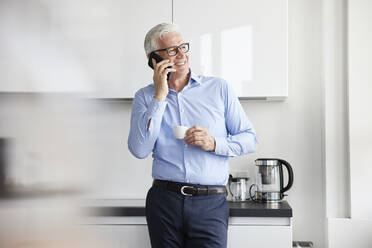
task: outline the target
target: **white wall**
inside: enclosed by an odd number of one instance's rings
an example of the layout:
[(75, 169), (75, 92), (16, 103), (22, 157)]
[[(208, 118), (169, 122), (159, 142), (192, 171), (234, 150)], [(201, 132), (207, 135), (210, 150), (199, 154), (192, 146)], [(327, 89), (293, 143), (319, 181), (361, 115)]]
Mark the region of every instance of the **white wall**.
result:
[[(109, 198), (144, 198), (151, 183), (151, 157), (144, 160), (138, 160), (129, 154), (126, 143), (129, 127), (131, 103), (116, 101), (92, 101), (88, 104), (78, 100), (74, 102), (71, 98), (57, 97), (42, 100), (36, 95), (8, 95), (0, 94), (0, 119), (5, 121), (0, 123), (0, 136), (14, 136), (18, 154), (17, 164), (22, 167), (40, 164), (44, 167), (56, 166), (53, 170), (46, 169), (44, 176), (56, 170), (55, 177), (68, 177), (74, 175), (76, 179), (70, 182), (94, 189), (94, 196)], [(231, 160), (231, 170), (254, 169), (253, 160), (259, 157), (277, 157), (285, 159), (291, 163), (294, 169), (295, 181), (287, 199), (293, 209), (294, 240), (312, 240), (316, 247), (324, 247), (324, 217), (322, 151), (322, 53), (321, 0), (289, 0), (289, 98), (283, 102), (271, 102), (249, 101), (242, 102), (243, 107), (256, 128), (260, 144), (257, 153)], [(81, 183), (78, 178), (86, 178)], [(63, 151), (62, 156), (57, 152)], [(52, 104), (48, 101), (53, 99)]]
[(371, 97), (372, 89), (372, 74), (371, 69), (372, 45), (372, 34), (371, 29), (372, 19), (371, 15), (372, 11), (372, 2), (367, 0), (356, 0), (349, 1), (348, 10), (348, 58), (349, 56), (348, 71), (349, 115), (350, 139), (350, 165), (351, 209), (351, 218), (367, 218), (372, 220), (372, 199), (365, 197), (372, 185), (371, 181), (372, 173), (372, 116), (371, 111), (372, 101)]
[[(336, 28), (339, 40), (329, 34), (327, 44), (333, 46), (335, 54), (328, 53), (330, 59), (326, 62), (326, 66), (334, 70), (326, 70), (325, 77), (326, 101), (325, 112), (330, 113), (330, 106), (343, 98), (343, 104), (336, 106), (341, 112), (331, 115), (326, 114), (325, 137), (326, 154), (325, 165), (326, 169), (327, 229), (327, 247), (353, 247), (368, 248), (372, 246), (372, 239), (371, 235), (372, 223), (371, 199), (367, 196), (372, 185), (370, 179), (372, 171), (370, 165), (372, 161), (371, 152), (371, 145), (372, 139), (370, 109), (371, 104), (370, 95), (372, 91), (371, 85), (370, 58), (372, 54), (371, 44), (372, 38), (370, 30), (372, 5), (370, 1), (364, 0), (354, 0), (350, 1), (342, 0), (325, 1), (328, 10), (334, 10), (326, 12), (328, 19), (324, 26)], [(341, 140), (345, 142), (335, 142)]]
[(324, 116), (325, 123), (324, 130), (324, 144), (325, 150), (324, 159), (326, 179), (325, 188), (327, 247), (349, 247), (368, 248), (372, 246), (371, 231), (372, 227), (371, 208), (372, 200), (365, 196), (370, 195), (371, 182), (369, 179), (372, 171), (370, 165), (372, 161), (371, 152), (371, 146), (372, 140), (370, 111), (371, 101), (369, 97), (372, 91), (371, 85), (370, 60), (372, 54), (371, 45), (372, 39), (370, 31), (372, 5), (370, 1), (360, 0), (324, 0), (324, 7), (324, 93), (325, 97)]
[(326, 216), (330, 218), (340, 218), (350, 216), (349, 195), (349, 174), (348, 166), (349, 162), (348, 147), (348, 118), (347, 107), (348, 103), (347, 94), (347, 54), (346, 49), (347, 45), (346, 18), (347, 7), (346, 0), (325, 0), (323, 3), (323, 40), (324, 62), (323, 78), (324, 106), (323, 110), (324, 118), (324, 162), (326, 166), (324, 171), (326, 175), (325, 182), (325, 190)]

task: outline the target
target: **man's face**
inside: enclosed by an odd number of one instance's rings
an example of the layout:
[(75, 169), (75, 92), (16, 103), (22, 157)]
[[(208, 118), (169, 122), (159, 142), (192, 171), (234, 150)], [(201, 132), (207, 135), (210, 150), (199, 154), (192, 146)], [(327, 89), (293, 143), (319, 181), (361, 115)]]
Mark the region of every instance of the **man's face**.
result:
[[(184, 53), (179, 49), (177, 54), (174, 56), (169, 56), (166, 51), (162, 51), (158, 54), (164, 59), (169, 59), (171, 63), (172, 62), (174, 63), (173, 68), (177, 70), (176, 72), (172, 72), (179, 76), (183, 76), (188, 74), (189, 72), (189, 55), (188, 53)], [(176, 33), (170, 33), (163, 35), (162, 39), (158, 40), (159, 49), (163, 49), (175, 46), (179, 46), (180, 45), (184, 42), (180, 34)]]

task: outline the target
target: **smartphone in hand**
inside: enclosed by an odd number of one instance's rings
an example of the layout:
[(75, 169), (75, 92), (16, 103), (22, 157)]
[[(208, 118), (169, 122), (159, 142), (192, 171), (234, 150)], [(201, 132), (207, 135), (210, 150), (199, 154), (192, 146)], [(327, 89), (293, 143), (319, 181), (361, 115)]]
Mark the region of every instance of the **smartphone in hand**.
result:
[[(164, 59), (159, 55), (154, 52), (151, 52), (149, 57), (148, 64), (152, 69), (154, 69), (153, 62), (152, 64), (152, 59), (155, 59), (156, 63), (158, 63)], [(171, 73), (170, 71), (167, 75), (167, 80), (169, 80)], [(166, 68), (171, 68), (171, 66), (170, 66)]]

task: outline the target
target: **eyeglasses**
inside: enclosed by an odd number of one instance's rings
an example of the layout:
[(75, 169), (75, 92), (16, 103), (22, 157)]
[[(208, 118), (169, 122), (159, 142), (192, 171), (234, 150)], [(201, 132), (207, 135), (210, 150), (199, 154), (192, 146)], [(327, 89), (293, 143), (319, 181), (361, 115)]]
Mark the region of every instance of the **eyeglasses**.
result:
[(183, 53), (187, 53), (189, 50), (189, 43), (184, 43), (178, 46), (174, 46), (163, 49), (161, 49), (153, 51), (153, 52), (166, 51), (169, 56), (173, 56), (177, 55), (177, 54), (179, 50)]

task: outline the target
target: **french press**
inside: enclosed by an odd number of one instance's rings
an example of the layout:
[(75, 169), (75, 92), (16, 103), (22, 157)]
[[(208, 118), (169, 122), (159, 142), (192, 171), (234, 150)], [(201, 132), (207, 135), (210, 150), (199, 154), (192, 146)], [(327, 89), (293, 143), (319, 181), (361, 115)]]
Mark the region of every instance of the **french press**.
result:
[[(261, 158), (254, 161), (257, 167), (258, 165), (258, 172), (256, 176), (256, 183), (251, 185), (249, 191), (250, 198), (255, 201), (262, 202), (278, 202), (282, 200), (285, 196), (284, 192), (289, 190), (293, 184), (293, 178), (294, 180), (293, 171), (291, 165), (286, 161), (281, 159)], [(288, 180), (287, 185), (283, 188), (283, 164), (288, 172)], [(252, 188), (256, 188), (255, 194), (252, 194)]]

